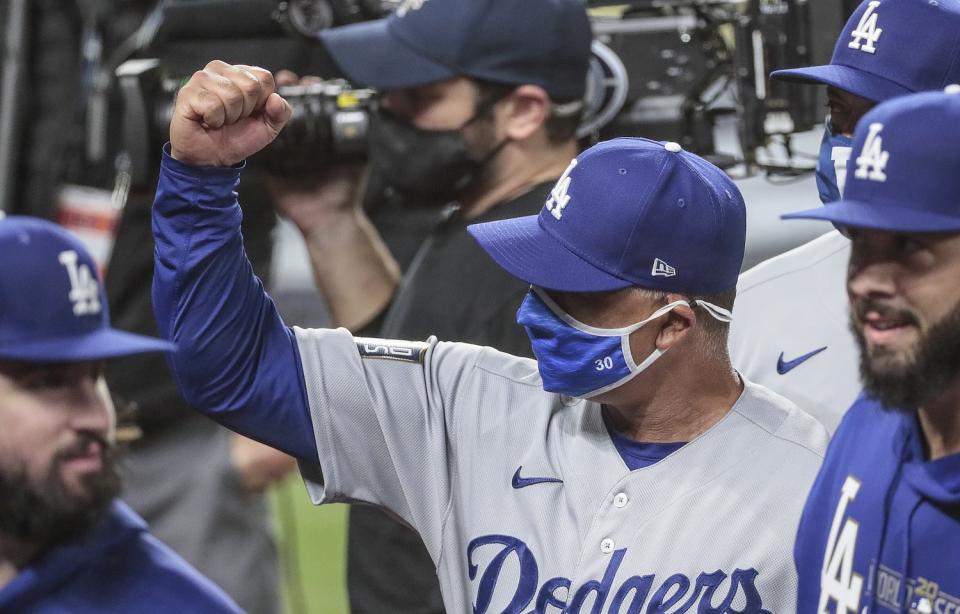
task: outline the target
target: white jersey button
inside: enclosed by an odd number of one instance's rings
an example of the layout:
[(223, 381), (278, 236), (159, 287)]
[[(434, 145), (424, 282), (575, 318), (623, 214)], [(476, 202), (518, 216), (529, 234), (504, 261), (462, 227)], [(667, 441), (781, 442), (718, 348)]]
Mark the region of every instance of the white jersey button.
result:
[(682, 147), (678, 143), (674, 142), (666, 142), (664, 145), (665, 150), (672, 153), (678, 153), (682, 151)]
[(601, 541), (600, 547), (601, 553), (608, 554), (612, 553), (615, 547), (615, 543), (611, 538), (606, 538)]
[(618, 508), (622, 508), (626, 506), (629, 501), (629, 496), (625, 493), (622, 492), (615, 495), (613, 502), (614, 506)]

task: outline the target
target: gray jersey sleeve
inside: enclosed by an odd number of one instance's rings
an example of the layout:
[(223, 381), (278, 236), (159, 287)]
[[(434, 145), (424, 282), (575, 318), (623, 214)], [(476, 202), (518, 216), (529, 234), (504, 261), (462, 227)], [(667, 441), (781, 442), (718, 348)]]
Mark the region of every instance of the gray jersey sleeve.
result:
[(320, 467), (300, 466), (313, 502), (360, 501), (384, 507), (418, 530), (435, 559), (438, 553), (443, 517), (449, 505), (452, 461), (457, 443), (449, 409), (461, 378), (468, 376), (482, 348), (465, 344), (437, 343), (435, 339), (424, 343), (353, 338), (346, 330), (296, 330), (320, 463)]

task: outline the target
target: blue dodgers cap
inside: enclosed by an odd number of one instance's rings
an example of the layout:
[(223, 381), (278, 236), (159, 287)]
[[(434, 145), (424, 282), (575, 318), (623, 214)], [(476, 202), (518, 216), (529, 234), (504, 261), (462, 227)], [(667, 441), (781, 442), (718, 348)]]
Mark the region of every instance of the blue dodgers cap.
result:
[(880, 102), (910, 93), (941, 90), (946, 86), (960, 81), (960, 0), (867, 0), (860, 5), (847, 22), (837, 42), (830, 65), (774, 71), (771, 76), (780, 79), (828, 84), (875, 102)]
[(959, 232), (960, 228), (960, 151), (956, 144), (960, 141), (960, 94), (929, 92), (899, 98), (878, 106), (863, 117), (856, 129), (851, 157), (848, 162), (846, 188), (841, 200), (816, 209), (784, 215), (784, 219), (815, 219), (828, 220), (842, 227), (857, 227), (896, 232)]
[(637, 138), (620, 138), (597, 144), (577, 157), (558, 181), (540, 214), (473, 225), (468, 228), (486, 251), (509, 273), (531, 284), (553, 290), (577, 292), (605, 291), (637, 286), (650, 289), (693, 294), (711, 294), (735, 287), (744, 255), (746, 216), (743, 198), (732, 180), (719, 169), (696, 155), (683, 151), (679, 145)]
[(176, 347), (171, 343), (110, 328), (105, 291), (97, 275), (95, 264), (87, 251), (77, 239), (55, 224), (37, 218), (10, 216), (0, 220), (0, 358), (30, 362), (77, 362), (104, 359), (152, 351), (172, 351)]
[(568, 101), (584, 97), (592, 37), (591, 27), (582, 0), (404, 0), (392, 15), (384, 19), (345, 26), (323, 31), (320, 36), (330, 53), (349, 79), (380, 89), (413, 87), (461, 76), (465, 76), (502, 83), (540, 85), (554, 100)]

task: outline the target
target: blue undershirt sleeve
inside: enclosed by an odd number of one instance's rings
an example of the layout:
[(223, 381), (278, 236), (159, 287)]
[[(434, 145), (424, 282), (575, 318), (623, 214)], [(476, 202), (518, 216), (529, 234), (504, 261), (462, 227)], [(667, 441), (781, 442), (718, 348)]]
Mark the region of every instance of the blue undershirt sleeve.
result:
[(155, 243), (155, 268), (153, 284), (153, 303), (161, 336), (178, 344), (178, 349), (169, 360), (177, 388), (190, 405), (230, 429), (309, 462), (319, 462), (295, 334), (284, 323), (246, 257), (240, 229), (242, 214), (235, 191), (242, 168), (191, 167), (170, 157), (168, 144), (164, 149), (152, 220)]

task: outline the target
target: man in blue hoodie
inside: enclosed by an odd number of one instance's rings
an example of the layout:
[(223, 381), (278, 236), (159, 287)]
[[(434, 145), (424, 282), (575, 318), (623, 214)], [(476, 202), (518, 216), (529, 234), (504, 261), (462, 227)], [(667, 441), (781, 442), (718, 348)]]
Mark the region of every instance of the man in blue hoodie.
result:
[(105, 293), (92, 258), (77, 240), (57, 225), (37, 218), (13, 216), (0, 220), (0, 614), (76, 614), (139, 613), (215, 614), (240, 612), (239, 608), (219, 589), (147, 532), (145, 522), (116, 498), (120, 485), (114, 453), (115, 415), (102, 375), (104, 360), (146, 352), (174, 350), (172, 343), (117, 330), (110, 326)]
[(819, 209), (784, 216), (828, 220), (846, 230), (852, 243), (847, 280), (851, 324), (859, 347), (861, 376), (865, 389), (841, 423), (805, 507), (794, 553), (800, 576), (798, 613), (898, 612), (943, 614), (960, 612), (960, 314), (960, 150), (960, 86), (950, 86), (947, 93), (917, 94), (885, 103), (867, 114), (857, 126), (843, 199)]

